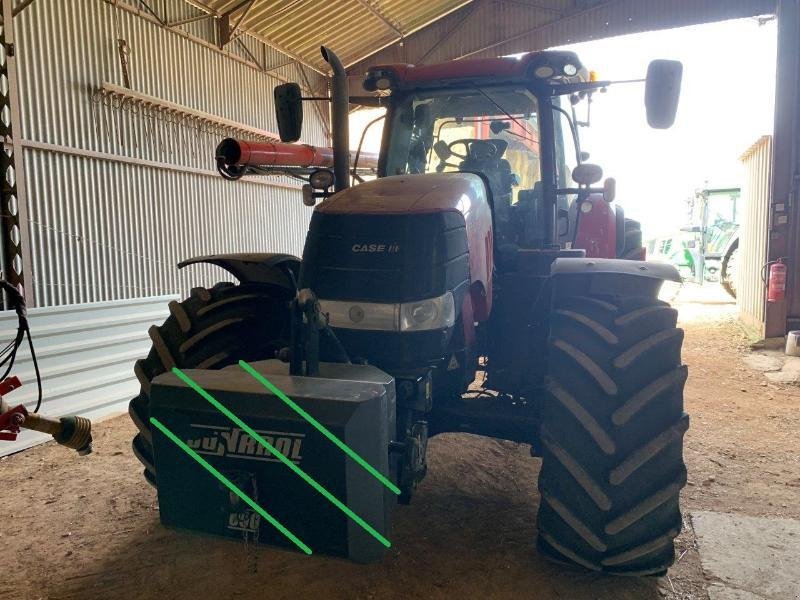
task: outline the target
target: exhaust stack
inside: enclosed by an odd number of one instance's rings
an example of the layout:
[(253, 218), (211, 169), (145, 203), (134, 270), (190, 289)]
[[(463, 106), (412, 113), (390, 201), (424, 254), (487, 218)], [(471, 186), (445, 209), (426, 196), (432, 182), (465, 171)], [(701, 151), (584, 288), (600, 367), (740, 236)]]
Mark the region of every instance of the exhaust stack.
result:
[(331, 124), (333, 147), (333, 167), (335, 178), (334, 190), (338, 192), (349, 187), (350, 181), (350, 174), (349, 127), (348, 120), (349, 96), (347, 78), (344, 67), (337, 55), (327, 47), (321, 46), (321, 53), (324, 60), (329, 63), (333, 71), (331, 86)]

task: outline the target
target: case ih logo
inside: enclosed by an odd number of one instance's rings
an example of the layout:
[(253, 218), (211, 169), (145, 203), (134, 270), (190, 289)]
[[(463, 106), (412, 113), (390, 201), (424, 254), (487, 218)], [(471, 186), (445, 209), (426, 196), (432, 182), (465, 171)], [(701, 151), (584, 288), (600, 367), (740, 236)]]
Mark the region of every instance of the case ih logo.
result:
[(350, 250), (354, 253), (399, 253), (399, 244), (393, 243), (391, 244), (354, 244)]
[[(237, 458), (274, 462), (279, 462), (270, 452), (244, 431), (235, 427), (222, 427), (197, 424), (191, 424), (192, 428), (203, 430), (201, 436), (193, 439), (186, 440), (187, 445), (201, 455), (220, 456), (229, 456)], [(301, 450), (304, 434), (263, 430), (255, 430), (269, 444), (294, 463), (299, 465), (302, 459)]]

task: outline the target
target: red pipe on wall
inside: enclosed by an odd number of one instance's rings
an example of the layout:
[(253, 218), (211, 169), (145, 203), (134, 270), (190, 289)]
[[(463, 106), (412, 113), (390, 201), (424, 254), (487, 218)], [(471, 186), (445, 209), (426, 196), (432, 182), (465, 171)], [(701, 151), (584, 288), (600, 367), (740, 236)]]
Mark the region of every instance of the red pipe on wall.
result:
[(324, 147), (320, 148), (304, 144), (295, 144), (275, 142), (261, 142), (238, 140), (231, 138), (227, 138), (220, 143), (217, 150), (217, 156), (223, 159), (225, 164), (235, 166), (263, 166), (330, 167), (333, 163), (333, 149)]
[[(329, 168), (333, 166), (333, 149), (328, 147), (317, 147), (305, 144), (248, 141), (231, 138), (226, 138), (218, 145), (216, 155), (227, 166), (280, 166), (303, 167), (325, 167)], [(366, 168), (377, 168), (377, 162), (376, 154), (362, 152), (359, 158), (358, 166)]]

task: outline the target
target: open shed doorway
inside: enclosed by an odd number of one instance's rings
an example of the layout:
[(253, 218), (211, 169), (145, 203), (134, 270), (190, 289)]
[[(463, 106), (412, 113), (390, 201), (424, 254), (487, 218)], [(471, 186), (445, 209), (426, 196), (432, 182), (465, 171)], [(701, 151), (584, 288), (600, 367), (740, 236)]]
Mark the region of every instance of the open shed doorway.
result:
[[(617, 178), (617, 201), (630, 217), (641, 222), (649, 259), (670, 262), (677, 266), (685, 280), (681, 295), (685, 299), (693, 298), (699, 313), (714, 308), (736, 315), (737, 268), (745, 262), (763, 264), (766, 259), (766, 210), (748, 212), (748, 202), (768, 203), (768, 192), (752, 188), (752, 170), (745, 162), (748, 150), (761, 138), (771, 136), (774, 122), (777, 30), (776, 20), (769, 17), (743, 19), (623, 36), (563, 46), (578, 53), (588, 68), (597, 71), (601, 79), (630, 79), (644, 73), (650, 60), (661, 57), (680, 60), (684, 66), (681, 101), (676, 122), (670, 130), (656, 130), (646, 126), (641, 85), (612, 86), (606, 95), (596, 94), (591, 105), (591, 126), (581, 129), (582, 147), (591, 154), (590, 161), (602, 166), (606, 175)], [(743, 248), (737, 243), (748, 227), (760, 229), (760, 245), (751, 243)], [(585, 101), (577, 109), (579, 120), (587, 120)], [(748, 290), (764, 295), (762, 286), (744, 286)], [(765, 217), (747, 223), (747, 215), (754, 213)], [(677, 288), (666, 292), (674, 298)], [(744, 269), (751, 279), (753, 269)]]

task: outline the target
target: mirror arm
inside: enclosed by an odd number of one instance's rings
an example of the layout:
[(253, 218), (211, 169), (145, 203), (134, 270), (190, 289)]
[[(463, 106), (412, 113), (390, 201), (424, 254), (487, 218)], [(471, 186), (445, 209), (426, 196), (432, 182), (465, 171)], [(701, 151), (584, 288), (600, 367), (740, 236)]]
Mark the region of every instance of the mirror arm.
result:
[(604, 194), (604, 188), (581, 187), (582, 188), (560, 188), (556, 190), (557, 195), (568, 195), (573, 194), (578, 195), (582, 194), (585, 196), (592, 194)]
[(639, 79), (622, 80), (614, 81), (610, 80), (590, 82), (583, 82), (567, 84), (556, 84), (550, 86), (550, 94), (553, 96), (558, 96), (582, 92), (592, 92), (613, 85), (636, 83), (642, 83), (647, 81), (644, 77)]
[[(581, 152), (579, 136), (575, 124), (566, 111), (562, 108), (553, 104), (552, 106), (553, 110), (557, 111), (563, 114), (566, 118), (570, 128), (573, 139), (573, 142), (575, 147), (577, 164), (581, 165)], [(574, 106), (572, 108), (573, 116), (575, 115)]]

